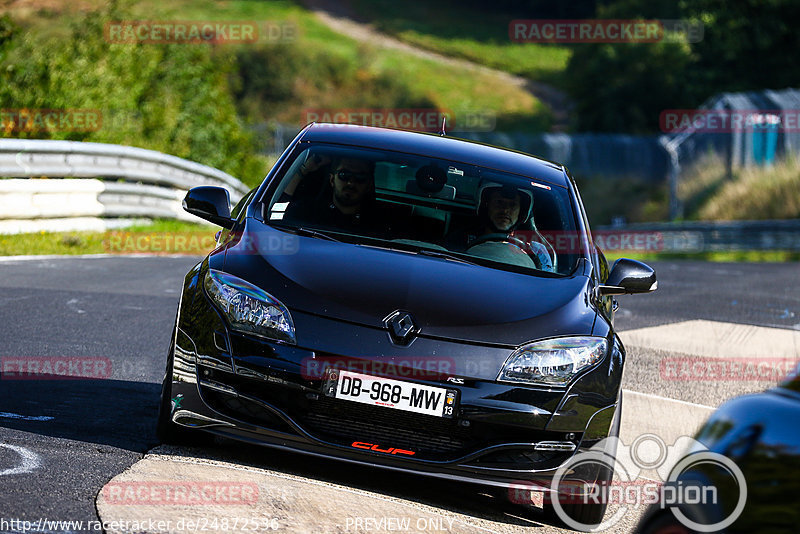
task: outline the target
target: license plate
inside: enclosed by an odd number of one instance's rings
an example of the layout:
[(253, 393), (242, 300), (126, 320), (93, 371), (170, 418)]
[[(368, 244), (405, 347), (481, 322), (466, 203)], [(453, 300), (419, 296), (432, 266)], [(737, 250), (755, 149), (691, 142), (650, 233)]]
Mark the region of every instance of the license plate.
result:
[(324, 389), (327, 395), (339, 399), (348, 400), (361, 403), (440, 417), (452, 418), (454, 414), (457, 392), (450, 389), (407, 382), (391, 379), (366, 375), (347, 371), (336, 371), (329, 376), (329, 380)]

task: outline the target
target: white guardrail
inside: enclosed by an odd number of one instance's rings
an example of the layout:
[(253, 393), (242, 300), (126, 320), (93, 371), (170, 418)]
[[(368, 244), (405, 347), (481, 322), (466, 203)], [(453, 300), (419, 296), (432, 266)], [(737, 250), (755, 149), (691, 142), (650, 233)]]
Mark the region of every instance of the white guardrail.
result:
[(183, 211), (181, 201), (187, 190), (198, 185), (217, 185), (227, 188), (234, 203), (247, 193), (248, 187), (236, 178), (215, 168), (151, 150), (117, 145), (68, 141), (0, 139), (0, 178), (0, 211), (0, 234), (10, 234), (45, 231), (103, 230), (122, 227), (154, 218), (171, 218), (196, 222), (200, 219)]

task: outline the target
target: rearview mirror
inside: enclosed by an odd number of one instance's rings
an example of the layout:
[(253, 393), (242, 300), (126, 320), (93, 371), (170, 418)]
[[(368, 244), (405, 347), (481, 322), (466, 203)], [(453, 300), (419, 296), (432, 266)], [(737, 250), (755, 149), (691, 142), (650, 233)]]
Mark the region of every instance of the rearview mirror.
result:
[(231, 218), (230, 211), (230, 203), (229, 194), (227, 190), (221, 187), (211, 186), (200, 186), (192, 188), (188, 191), (182, 203), (183, 209), (188, 212), (225, 228), (229, 229), (233, 227), (235, 221)]
[(642, 262), (625, 258), (621, 258), (615, 262), (605, 284), (598, 286), (597, 291), (600, 296), (644, 293), (648, 293), (656, 290), (657, 286), (656, 273), (651, 267)]

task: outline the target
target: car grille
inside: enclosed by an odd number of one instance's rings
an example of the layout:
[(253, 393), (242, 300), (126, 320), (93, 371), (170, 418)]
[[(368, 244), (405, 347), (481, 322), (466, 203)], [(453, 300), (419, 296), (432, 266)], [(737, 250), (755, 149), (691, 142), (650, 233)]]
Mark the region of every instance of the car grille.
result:
[[(234, 388), (240, 393), (238, 397), (199, 385), (202, 397), (212, 408), (235, 419), (275, 431), (298, 435), (298, 431), (265, 405), (271, 406), (283, 413), (306, 433), (324, 442), (349, 447), (356, 441), (374, 444), (383, 449), (392, 447), (412, 451), (415, 459), (447, 462), (457, 460), (485, 448), (497, 445), (535, 443), (539, 441), (563, 439), (563, 434), (510, 425), (491, 424), (473, 420), (469, 426), (461, 426), (457, 420), (396, 410), (323, 396), (311, 389), (264, 382), (210, 370), (209, 378)], [(510, 450), (489, 452), (464, 464), (472, 466), (505, 469), (537, 469), (550, 468), (562, 462), (570, 454), (533, 452), (529, 447), (515, 448)]]
[(468, 429), (459, 426), (452, 420), (432, 416), (399, 412), (395, 410), (364, 405), (350, 401), (340, 400), (324, 397), (311, 404), (310, 410), (298, 415), (299, 422), (307, 431), (323, 440), (349, 446), (355, 441), (367, 442), (379, 445), (383, 448), (392, 447), (414, 451), (418, 456), (429, 458), (443, 456), (456, 459), (480, 444), (471, 435)]

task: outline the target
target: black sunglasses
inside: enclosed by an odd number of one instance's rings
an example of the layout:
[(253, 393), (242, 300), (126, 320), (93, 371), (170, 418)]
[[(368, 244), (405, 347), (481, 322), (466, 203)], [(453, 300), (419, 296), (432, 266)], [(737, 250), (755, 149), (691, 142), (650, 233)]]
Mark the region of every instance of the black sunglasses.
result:
[(365, 174), (359, 173), (344, 169), (336, 171), (335, 176), (339, 178), (343, 183), (352, 182), (356, 184), (365, 184), (370, 180), (370, 176)]

